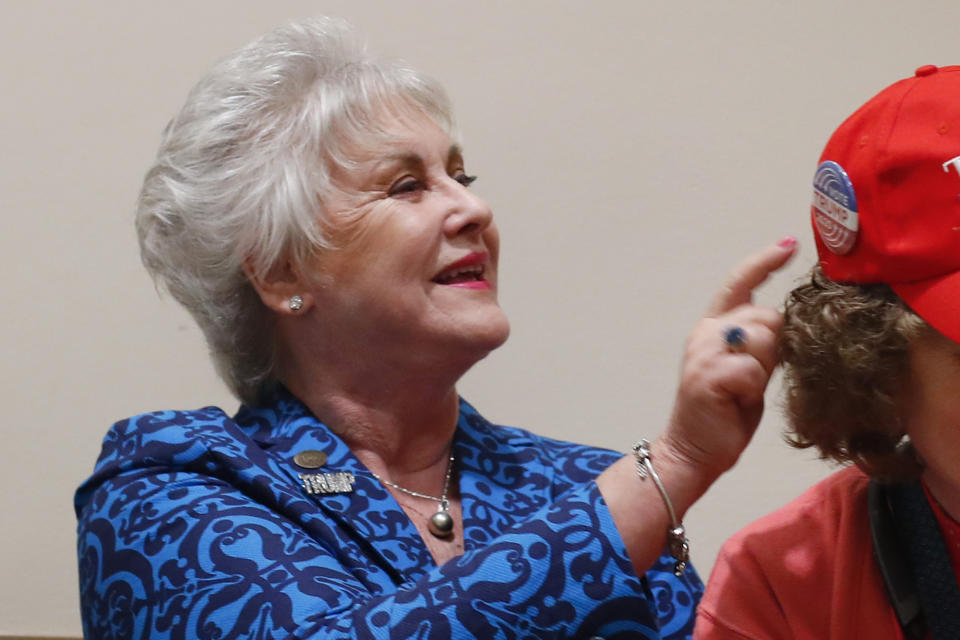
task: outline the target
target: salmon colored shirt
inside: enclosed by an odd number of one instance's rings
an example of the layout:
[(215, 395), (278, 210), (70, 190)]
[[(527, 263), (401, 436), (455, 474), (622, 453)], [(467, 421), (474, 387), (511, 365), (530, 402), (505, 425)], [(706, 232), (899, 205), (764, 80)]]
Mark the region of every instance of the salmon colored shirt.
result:
[[(844, 469), (813, 486), (794, 501), (743, 529), (724, 543), (699, 608), (693, 639), (699, 640), (899, 640), (903, 637), (873, 554), (867, 507), (868, 477), (855, 467)], [(927, 493), (947, 545), (955, 573), (960, 577), (960, 524), (950, 518)]]
[(785, 506), (744, 528), (723, 545), (698, 611), (693, 640), (899, 640), (903, 637), (873, 555), (867, 508), (868, 477), (852, 466), (828, 477)]

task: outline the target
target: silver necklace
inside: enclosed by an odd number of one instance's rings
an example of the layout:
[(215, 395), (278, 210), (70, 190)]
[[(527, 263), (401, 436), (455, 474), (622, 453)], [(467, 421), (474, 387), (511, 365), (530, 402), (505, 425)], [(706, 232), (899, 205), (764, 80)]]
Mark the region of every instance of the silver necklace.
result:
[(432, 500), (438, 502), (438, 510), (430, 516), (427, 522), (430, 533), (439, 539), (447, 538), (452, 535), (454, 522), (449, 510), (449, 501), (447, 497), (455, 457), (452, 450), (448, 460), (442, 495), (438, 497), (410, 490), (382, 477), (371, 471), (371, 475), (382, 483), (404, 493), (415, 497)]

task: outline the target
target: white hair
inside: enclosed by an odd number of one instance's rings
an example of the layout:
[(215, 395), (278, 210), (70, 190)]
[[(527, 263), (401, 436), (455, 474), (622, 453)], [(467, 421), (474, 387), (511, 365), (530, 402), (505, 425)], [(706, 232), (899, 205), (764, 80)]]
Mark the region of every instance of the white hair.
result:
[(352, 165), (344, 150), (347, 144), (377, 144), (385, 139), (384, 113), (411, 108), (426, 114), (453, 136), (452, 112), (446, 94), (436, 82), (395, 61), (375, 60), (348, 23), (327, 17), (295, 21), (265, 35), (220, 61), (192, 90), (180, 112), (167, 126), (154, 164), (145, 177), (135, 216), (143, 263), (159, 286), (164, 287), (192, 314), (205, 335), (216, 369), (235, 395), (247, 404), (256, 404), (277, 379), (272, 316), (244, 274), (244, 264), (260, 277), (287, 263), (301, 268), (317, 252), (334, 248), (330, 239), (335, 212), (323, 211), (324, 196), (331, 187), (330, 169)]

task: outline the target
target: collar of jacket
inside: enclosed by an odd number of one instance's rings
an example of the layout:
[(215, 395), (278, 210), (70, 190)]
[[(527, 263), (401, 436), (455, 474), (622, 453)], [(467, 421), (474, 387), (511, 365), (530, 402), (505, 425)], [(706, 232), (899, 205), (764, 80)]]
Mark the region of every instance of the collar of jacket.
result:
[[(307, 528), (316, 525), (323, 529), (332, 521), (363, 550), (376, 556), (373, 560), (385, 570), (395, 584), (417, 579), (435, 564), (415, 527), (392, 496), (353, 454), (347, 445), (294, 396), (280, 388), (264, 406), (256, 408), (242, 407), (234, 419), (237, 425), (266, 452), (278, 474), (283, 474), (290, 480), (294, 495), (287, 496), (292, 501), (309, 500), (324, 515), (304, 513), (300, 516)], [(457, 428), (454, 437), (456, 463), (453, 481), (459, 482), (463, 517), (465, 551), (483, 546), (499, 532), (524, 519), (553, 498), (553, 468), (546, 466), (536, 450), (536, 441), (527, 432), (493, 426), (468, 403), (461, 399)], [(327, 457), (326, 464), (312, 472), (351, 472), (355, 479), (352, 493), (308, 494), (303, 488), (299, 474), (310, 473), (292, 462), (297, 454), (309, 450), (323, 451)], [(315, 535), (326, 538), (325, 531), (313, 531)]]

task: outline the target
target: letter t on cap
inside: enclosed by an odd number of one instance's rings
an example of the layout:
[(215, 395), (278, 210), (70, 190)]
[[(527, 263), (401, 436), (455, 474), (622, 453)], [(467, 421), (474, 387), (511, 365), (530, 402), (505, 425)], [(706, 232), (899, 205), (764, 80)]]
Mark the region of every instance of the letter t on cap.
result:
[(952, 166), (957, 172), (960, 176), (960, 156), (957, 156), (943, 163), (942, 166), (944, 172), (949, 172), (949, 167)]

